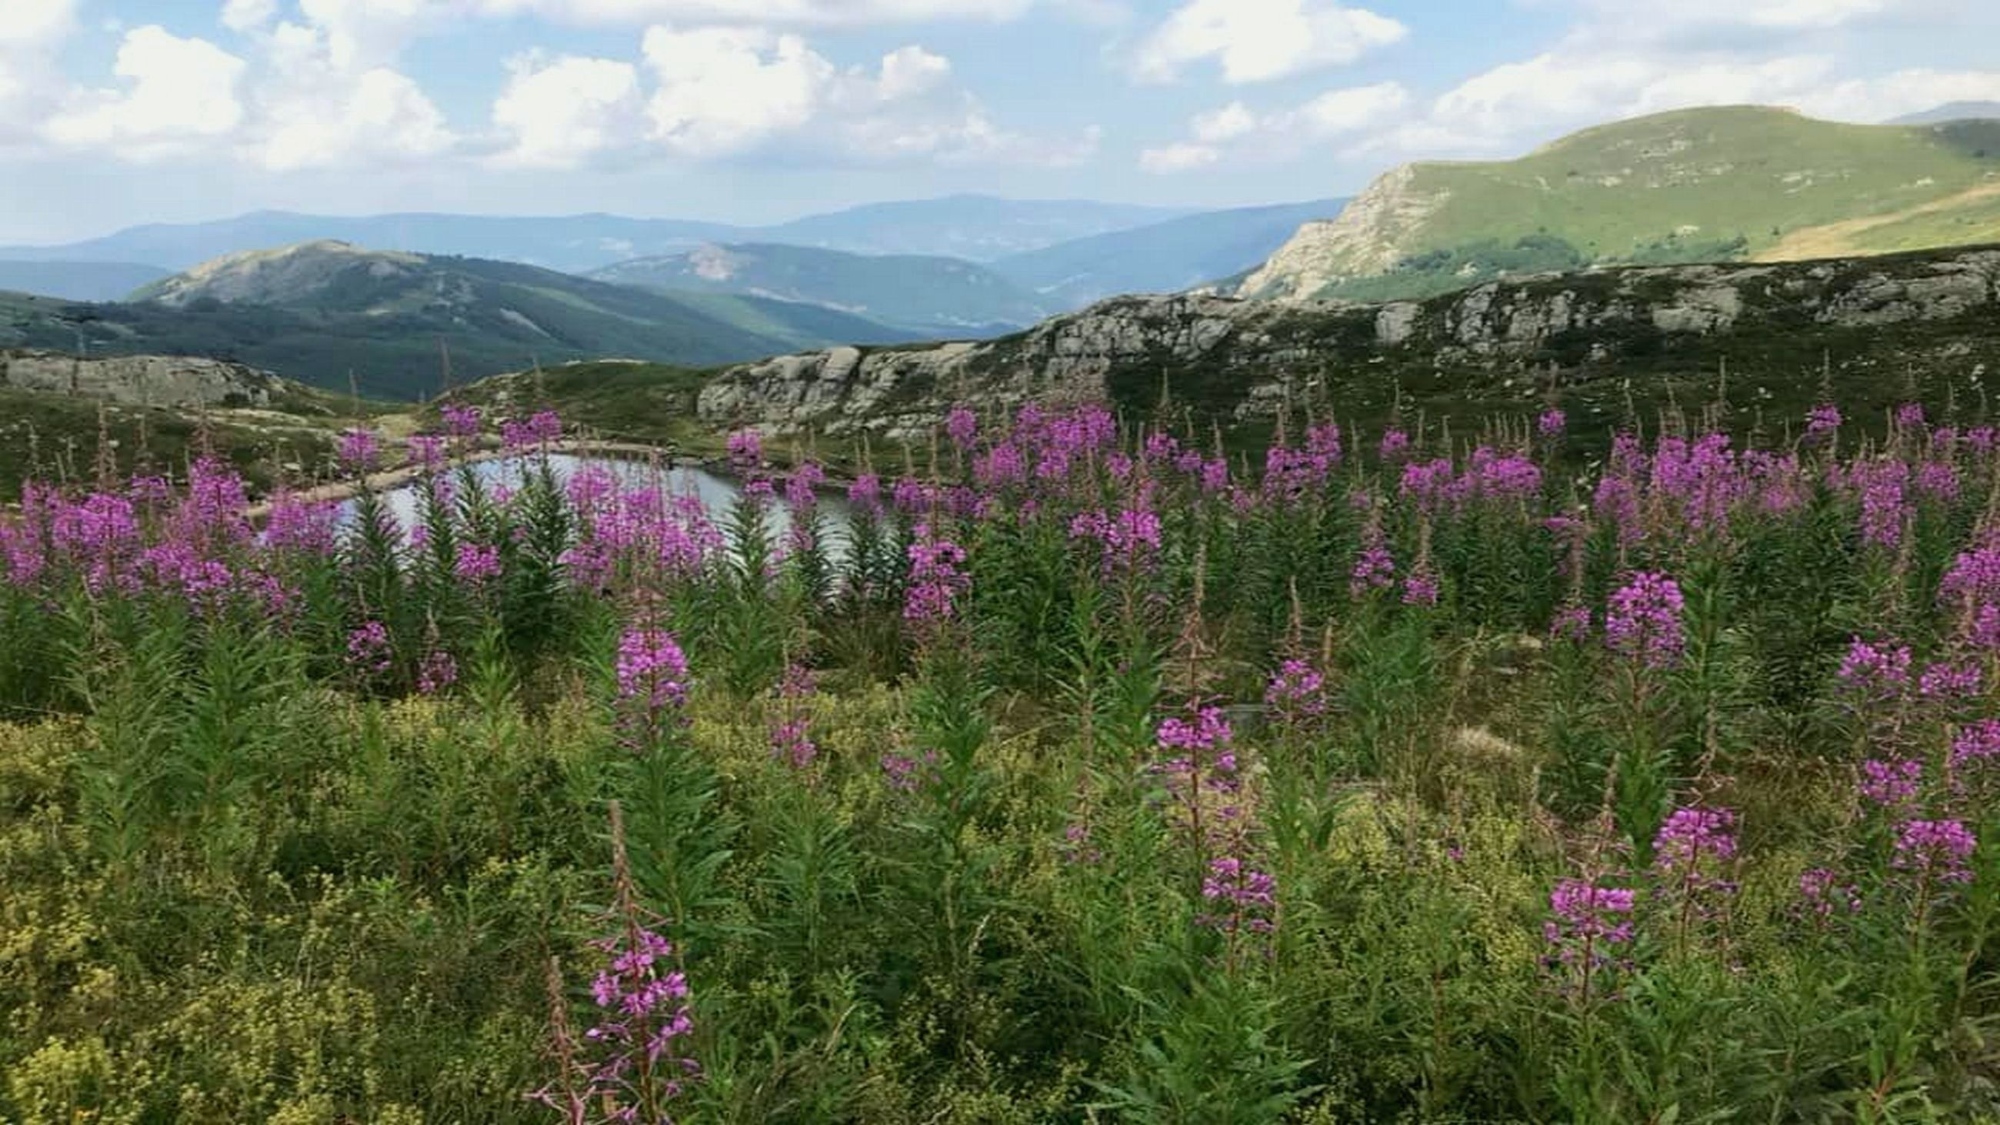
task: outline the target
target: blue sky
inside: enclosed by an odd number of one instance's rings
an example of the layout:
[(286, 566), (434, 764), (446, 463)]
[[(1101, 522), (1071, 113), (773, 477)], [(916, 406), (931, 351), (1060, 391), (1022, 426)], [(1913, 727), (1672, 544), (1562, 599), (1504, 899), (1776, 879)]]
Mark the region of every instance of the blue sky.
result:
[(1287, 201), (1350, 193), (1406, 159), (1507, 157), (1585, 124), (1693, 104), (1761, 102), (1843, 120), (1876, 121), (1953, 100), (2000, 100), (2000, 5), (1984, 0), (550, 0), (6, 0), (0, 39), (0, 241), (63, 241), (142, 222), (203, 220), (264, 208), (350, 213), (411, 209), (531, 215), (588, 211), (762, 222), (863, 202), (970, 191), (1205, 206)]

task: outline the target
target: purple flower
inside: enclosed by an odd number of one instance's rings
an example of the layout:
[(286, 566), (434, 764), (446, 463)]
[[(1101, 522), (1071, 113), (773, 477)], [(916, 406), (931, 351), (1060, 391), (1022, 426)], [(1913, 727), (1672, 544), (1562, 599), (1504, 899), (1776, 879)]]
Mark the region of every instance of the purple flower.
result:
[(1420, 568), (1404, 578), (1402, 598), (1403, 605), (1433, 606), (1437, 603), (1441, 588), (1435, 576), (1426, 568)]
[(1630, 916), (1636, 904), (1636, 893), (1629, 889), (1599, 886), (1587, 880), (1563, 879), (1550, 893), (1549, 908), (1555, 919), (1544, 924), (1544, 936), (1553, 962), (1575, 969), (1598, 969), (1612, 964), (1612, 947), (1629, 943), (1635, 934)]
[(562, 434), (562, 425), (559, 415), (552, 411), (540, 411), (525, 420), (508, 420), (503, 422), (501, 428), (503, 442), (509, 449), (519, 451), (549, 444), (559, 439)]
[(1093, 541), (1100, 545), (1101, 568), (1107, 573), (1117, 570), (1130, 573), (1148, 567), (1161, 546), (1162, 524), (1158, 514), (1142, 508), (1127, 507), (1110, 514), (1100, 510), (1079, 513), (1071, 520), (1070, 535), (1072, 539)]
[(458, 681), (458, 667), (454, 658), (448, 651), (432, 650), (423, 657), (418, 666), (417, 688), (420, 693), (426, 695), (437, 695)]
[(1918, 873), (1922, 877), (1949, 883), (1968, 883), (1973, 880), (1968, 861), (1976, 849), (1976, 836), (1959, 820), (1911, 820), (1902, 825), (1896, 841), (1892, 865), (1896, 869)]
[(500, 552), (497, 546), (475, 543), (466, 543), (459, 546), (454, 562), (454, 572), (456, 577), (465, 582), (476, 584), (499, 576), (501, 572)]
[(858, 512), (870, 517), (880, 516), (882, 509), (882, 492), (880, 476), (872, 472), (864, 472), (855, 478), (848, 488), (848, 499), (851, 506)]
[(336, 455), (343, 468), (351, 472), (364, 473), (376, 469), (380, 456), (379, 440), (373, 432), (359, 429), (349, 429), (336, 440)]
[(1254, 868), (1235, 856), (1223, 856), (1211, 860), (1201, 889), (1206, 909), (1196, 918), (1197, 924), (1228, 934), (1244, 932), (1267, 934), (1276, 930), (1276, 880), (1272, 875)]
[(1907, 687), (1912, 656), (1909, 646), (1877, 645), (1854, 636), (1838, 670), (1838, 676), (1845, 688), (1853, 693), (1878, 699), (1888, 699), (1898, 695)]
[(1966, 725), (1958, 731), (1953, 740), (1948, 760), (1952, 771), (1960, 771), (1977, 764), (1989, 763), (2000, 757), (2000, 720), (1984, 719)]
[(1798, 882), (1801, 905), (1805, 912), (1820, 920), (1828, 919), (1837, 912), (1850, 914), (1858, 913), (1861, 908), (1861, 899), (1855, 885), (1841, 883), (1836, 872), (1826, 868), (1814, 868), (1801, 873)]
[(1861, 763), (1861, 778), (1857, 786), (1857, 793), (1866, 801), (1885, 808), (1900, 809), (1914, 802), (1922, 779), (1924, 763), (1911, 759), (1880, 760), (1870, 759)]
[(1411, 443), (1410, 434), (1400, 429), (1393, 428), (1384, 431), (1378, 446), (1378, 458), (1385, 463), (1393, 463), (1399, 461), (1409, 454)]
[(1924, 407), (1918, 403), (1902, 403), (1895, 409), (1894, 418), (1897, 426), (1904, 428), (1922, 428), (1927, 420)]
[(1550, 623), (1550, 637), (1579, 643), (1588, 639), (1592, 628), (1592, 614), (1588, 607), (1575, 604), (1570, 604), (1557, 608)]
[(1610, 597), (1605, 616), (1606, 643), (1611, 650), (1655, 668), (1668, 667), (1678, 662), (1685, 644), (1681, 615), (1684, 605), (1682, 592), (1672, 578), (1656, 572), (1638, 572)]
[(886, 782), (891, 789), (900, 792), (914, 792), (920, 785), (920, 762), (913, 757), (897, 753), (885, 753), (879, 761)]
[(1375, 591), (1388, 588), (1393, 584), (1395, 569), (1394, 560), (1378, 526), (1371, 526), (1364, 538), (1362, 547), (1349, 573), (1349, 595), (1358, 600)]
[(649, 712), (656, 714), (670, 707), (679, 707), (686, 702), (688, 685), (688, 666), (685, 655), (672, 633), (655, 629), (631, 629), (622, 634), (616, 660), (616, 675), (620, 699), (636, 702)]
[(1860, 494), (1862, 538), (1865, 542), (1886, 548), (1895, 548), (1900, 544), (1911, 513), (1906, 487), (1909, 476), (1909, 464), (1899, 460), (1880, 460), (1869, 462), (1857, 462), (1848, 470), (1847, 485)]
[(1730, 810), (1692, 807), (1677, 808), (1660, 827), (1654, 841), (1654, 870), (1685, 900), (1690, 901), (1709, 892), (1733, 893), (1737, 885), (1722, 876), (1736, 854), (1735, 815)]
[(1838, 430), (1843, 420), (1841, 412), (1833, 403), (1824, 403), (1813, 406), (1808, 412), (1806, 422), (1806, 435), (1810, 438), (1819, 439)]
[(971, 410), (963, 406), (956, 406), (947, 415), (944, 425), (945, 432), (952, 443), (961, 449), (966, 449), (972, 446), (976, 437), (978, 426), (977, 415)]
[(964, 568), (968, 557), (966, 551), (952, 540), (934, 535), (928, 523), (916, 526), (914, 539), (907, 551), (910, 564), (909, 585), (906, 595), (904, 614), (906, 620), (922, 625), (939, 623), (955, 616), (958, 598), (969, 588), (970, 577)]
[(410, 460), (427, 471), (434, 471), (444, 465), (445, 449), (445, 439), (437, 435), (418, 434), (407, 438), (406, 446)]
[(1546, 439), (1554, 439), (1562, 436), (1566, 430), (1566, 415), (1561, 409), (1553, 408), (1541, 414), (1537, 420), (1537, 434)]
[(446, 434), (458, 438), (469, 438), (477, 435), (481, 428), (481, 414), (477, 408), (470, 406), (447, 404), (440, 409), (441, 422)]
[(1327, 706), (1324, 677), (1308, 661), (1288, 658), (1268, 683), (1264, 697), (1266, 704), (1276, 712), (1281, 722), (1292, 726), (1324, 714)]
[(1225, 745), (1233, 738), (1233, 733), (1221, 709), (1216, 707), (1205, 707), (1198, 710), (1192, 723), (1178, 717), (1169, 717), (1160, 723), (1156, 732), (1156, 742), (1164, 749), (1186, 751), (1209, 750), (1219, 745)]
[(348, 664), (357, 670), (368, 674), (379, 675), (389, 670), (393, 660), (391, 641), (385, 625), (380, 621), (371, 619), (350, 633), (347, 642)]
[(1927, 664), (1919, 679), (1919, 696), (1928, 699), (1970, 699), (1978, 696), (1983, 686), (1983, 670), (1977, 661), (1938, 661)]
[(1727, 809), (1710, 809), (1690, 806), (1676, 809), (1661, 826), (1654, 841), (1656, 867), (1664, 872), (1696, 866), (1705, 861), (1727, 861), (1736, 855), (1735, 814)]

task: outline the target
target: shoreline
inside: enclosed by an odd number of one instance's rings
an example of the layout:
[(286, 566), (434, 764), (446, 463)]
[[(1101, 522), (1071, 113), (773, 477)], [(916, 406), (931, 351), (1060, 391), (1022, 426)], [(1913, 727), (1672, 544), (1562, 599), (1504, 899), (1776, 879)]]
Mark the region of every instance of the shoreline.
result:
[[(445, 458), (444, 467), (451, 468), (542, 453), (633, 460), (661, 459), (667, 469), (696, 468), (713, 471), (710, 459), (674, 455), (662, 447), (640, 443), (578, 439), (563, 439), (524, 450), (511, 450), (499, 445)], [(390, 491), (406, 486), (423, 476), (426, 468), (413, 462), (371, 473), (362, 478), (339, 480), (270, 496), (247, 507), (243, 514), (254, 521), (267, 515), (280, 495), (290, 501), (312, 503), (345, 501), (364, 491)]]

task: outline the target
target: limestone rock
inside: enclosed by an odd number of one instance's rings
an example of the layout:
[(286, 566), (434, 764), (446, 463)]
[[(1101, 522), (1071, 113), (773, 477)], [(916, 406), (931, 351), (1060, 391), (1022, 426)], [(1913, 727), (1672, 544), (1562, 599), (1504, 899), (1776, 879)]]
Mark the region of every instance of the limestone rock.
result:
[(0, 352), (0, 386), (103, 400), (124, 405), (195, 409), (205, 407), (266, 406), (283, 384), (275, 375), (233, 363), (205, 358), (169, 356), (109, 356), (81, 358), (50, 351), (16, 350)]

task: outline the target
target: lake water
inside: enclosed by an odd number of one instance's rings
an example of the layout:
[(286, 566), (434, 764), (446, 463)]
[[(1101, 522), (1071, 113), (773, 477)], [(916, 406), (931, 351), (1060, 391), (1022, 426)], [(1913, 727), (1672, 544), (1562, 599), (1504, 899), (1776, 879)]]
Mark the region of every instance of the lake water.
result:
[[(717, 527), (726, 527), (726, 520), (743, 490), (740, 481), (691, 466), (657, 466), (640, 460), (552, 454), (547, 457), (559, 480), (566, 481), (579, 471), (591, 468), (608, 471), (626, 491), (660, 486), (678, 495), (696, 495)], [(849, 506), (843, 493), (823, 490), (820, 497), (825, 550), (835, 559), (845, 552)], [(477, 477), (489, 486), (519, 489), (536, 458), (504, 458), (473, 463), (472, 468)], [(406, 485), (384, 493), (391, 515), (406, 529), (417, 519), (418, 495), (414, 485)], [(767, 508), (767, 529), (774, 538), (786, 535), (791, 523), (786, 506), (781, 501)], [(351, 502), (343, 506), (343, 514), (352, 513)]]

